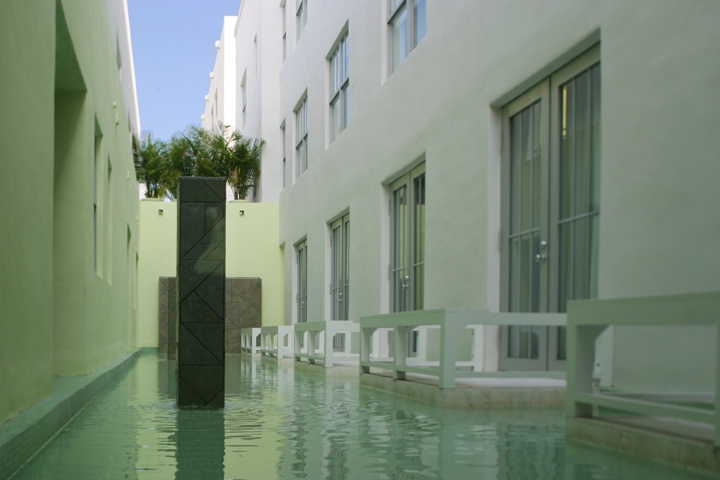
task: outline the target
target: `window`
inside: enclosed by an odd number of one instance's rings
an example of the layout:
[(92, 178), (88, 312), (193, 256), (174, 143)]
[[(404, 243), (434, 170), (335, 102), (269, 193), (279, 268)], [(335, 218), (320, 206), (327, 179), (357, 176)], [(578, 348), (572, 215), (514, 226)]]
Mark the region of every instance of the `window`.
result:
[(112, 285), (113, 248), (113, 219), (114, 215), (113, 208), (113, 196), (112, 185), (113, 181), (112, 170), (112, 166), (109, 156), (107, 159), (107, 172), (104, 196), (104, 209), (103, 220), (105, 224), (104, 240), (105, 256), (104, 260), (105, 264), (105, 276), (108, 284)]
[(242, 105), (242, 126), (244, 127), (246, 123), (247, 97), (247, 76), (245, 71), (242, 78), (241, 83)]
[(284, 0), (281, 4), (282, 10), (282, 57), (283, 63), (286, 58), (287, 50), (287, 43), (286, 8), (286, 1)]
[(286, 138), (285, 121), (283, 121), (281, 127), (282, 155), (282, 187), (285, 188), (286, 186), (286, 145)]
[(307, 0), (297, 0), (296, 21), (296, 30), (297, 32), (296, 39), (299, 39), (305, 26), (307, 22)]
[(331, 301), (332, 305), (331, 310), (331, 320), (348, 320), (349, 304), (349, 239), (350, 227), (349, 214), (347, 214), (333, 222), (330, 226), (331, 230)]
[(305, 97), (295, 111), (296, 123), (296, 179), (308, 169), (308, 127), (307, 98)]
[(426, 34), (426, 0), (388, 0), (388, 6), (389, 48), (390, 70), (391, 74), (403, 62), (412, 49), (416, 47)]
[(297, 323), (303, 323), (307, 322), (307, 241), (305, 239), (296, 245), (297, 261)]
[(96, 133), (94, 145), (93, 170), (94, 173), (93, 178), (93, 247), (94, 251), (93, 255), (94, 271), (100, 274), (98, 262), (99, 252), (98, 238), (99, 220), (98, 216), (99, 212), (98, 208), (99, 204), (98, 194), (99, 174), (99, 160), (102, 136), (99, 132), (96, 119)]
[(424, 299), (425, 187), (425, 165), (422, 164), (391, 184), (391, 303), (392, 311), (397, 312), (423, 309)]
[(349, 121), (349, 50), (348, 35), (346, 32), (335, 48), (329, 60), (330, 66), (331, 87), (330, 94), (331, 133), (330, 137), (332, 142), (347, 126)]
[[(502, 260), (501, 297), (503, 310), (514, 312), (564, 312), (568, 300), (597, 297), (601, 112), (599, 47), (595, 47), (507, 105), (503, 110), (502, 219)], [(556, 369), (563, 368), (566, 354), (565, 328), (524, 327), (503, 327), (502, 354), (505, 368)]]

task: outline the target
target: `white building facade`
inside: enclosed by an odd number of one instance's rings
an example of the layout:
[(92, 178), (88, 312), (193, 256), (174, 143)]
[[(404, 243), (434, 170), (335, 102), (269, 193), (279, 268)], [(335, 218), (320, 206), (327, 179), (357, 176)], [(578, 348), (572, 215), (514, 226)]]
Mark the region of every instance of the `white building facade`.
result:
[[(719, 291), (720, 256), (715, 253), (720, 224), (718, 217), (720, 166), (713, 156), (719, 146), (711, 112), (720, 110), (717, 57), (719, 5), (711, 2), (481, 2), (417, 0), (346, 1), (326, 0), (287, 0), (281, 3), (243, 0), (235, 27), (235, 126), (248, 136), (264, 139), (262, 183), (256, 201), (280, 202), (279, 245), (284, 251), (286, 325), (300, 321), (344, 319), (397, 311), (451, 307), (486, 308), (492, 311), (563, 312), (569, 300)], [(669, 333), (661, 329), (609, 331), (602, 340), (603, 383), (609, 385), (669, 388), (633, 365), (644, 355), (643, 365), (684, 365), (691, 345), (695, 362), (715, 358), (715, 337), (700, 329)], [(483, 355), (487, 369), (564, 369), (564, 329), (485, 327)], [(673, 368), (686, 387), (703, 389), (715, 381), (711, 370)], [(227, 20), (221, 43), (229, 42)]]

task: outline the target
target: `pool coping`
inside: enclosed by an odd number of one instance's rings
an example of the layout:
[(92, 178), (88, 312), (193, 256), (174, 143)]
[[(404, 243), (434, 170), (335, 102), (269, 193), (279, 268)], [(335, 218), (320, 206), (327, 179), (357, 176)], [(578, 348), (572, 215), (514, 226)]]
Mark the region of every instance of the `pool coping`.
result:
[(616, 421), (588, 418), (577, 418), (567, 417), (566, 422), (566, 437), (573, 441), (599, 448), (603, 448), (672, 465), (681, 467), (698, 472), (716, 474), (720, 473), (720, 450), (716, 449), (711, 441), (681, 436), (649, 427), (645, 427)]
[(51, 395), (23, 412), (0, 427), (0, 480), (9, 479), (71, 420), (88, 405), (91, 400), (104, 389), (107, 384), (129, 369), (140, 354), (141, 349), (137, 349), (124, 355), (113, 362), (86, 375), (67, 377), (53, 377), (53, 385)]
[(442, 389), (435, 385), (405, 380), (397, 380), (390, 377), (371, 373), (361, 373), (360, 378), (360, 385), (411, 398), (423, 402), (447, 408), (557, 408), (565, 406), (565, 387), (555, 386), (491, 386)]

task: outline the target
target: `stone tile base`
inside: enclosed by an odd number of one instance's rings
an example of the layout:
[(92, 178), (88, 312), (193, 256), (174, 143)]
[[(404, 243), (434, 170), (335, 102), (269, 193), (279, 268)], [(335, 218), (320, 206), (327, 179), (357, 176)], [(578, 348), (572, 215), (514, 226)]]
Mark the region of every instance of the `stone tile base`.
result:
[(225, 348), (225, 353), (240, 353), (240, 347), (241, 343), (240, 330), (244, 328), (258, 328), (262, 326), (262, 282), (260, 278), (251, 277), (247, 278), (241, 278), (227, 277), (225, 285), (225, 323), (226, 327)]
[(364, 373), (360, 377), (360, 384), (366, 386), (408, 397), (428, 403), (448, 408), (532, 408), (563, 407), (565, 402), (565, 387), (464, 387), (449, 389), (441, 389), (437, 386), (405, 380), (396, 380), (391, 377)]
[(609, 420), (584, 418), (568, 418), (566, 422), (566, 434), (569, 439), (594, 446), (600, 446), (625, 453), (655, 460), (673, 465), (716, 473), (720, 473), (720, 450), (715, 448), (710, 440), (702, 432), (694, 439), (662, 432), (662, 422), (651, 423), (652, 419), (647, 419), (645, 428)]
[(279, 359), (277, 357), (265, 355), (261, 355), (261, 361), (277, 365), (277, 364), (290, 365), (294, 364), (294, 357), (290, 356)]
[(176, 360), (176, 320), (177, 316), (176, 309), (176, 277), (159, 277), (159, 312), (158, 325), (159, 329), (158, 336), (158, 354), (160, 359)]
[[(252, 277), (248, 278), (225, 278), (225, 353), (240, 353), (240, 332), (241, 328), (262, 327), (262, 282), (260, 278)], [(176, 360), (176, 335), (175, 331), (177, 315), (176, 308), (176, 277), (159, 277), (159, 292), (158, 351), (160, 359)]]
[(69, 421), (81, 410), (108, 384), (130, 368), (140, 353), (139, 349), (122, 357), (116, 361), (87, 375), (72, 377), (55, 377), (53, 381), (53, 392), (50, 397), (40, 402), (3, 425), (0, 429), (0, 479), (8, 478), (26, 462)]
[(296, 371), (302, 371), (318, 375), (329, 377), (358, 377), (360, 373), (360, 369), (359, 365), (335, 365), (332, 367), (327, 368), (322, 365), (312, 364), (304, 362), (295, 362), (294, 367)]

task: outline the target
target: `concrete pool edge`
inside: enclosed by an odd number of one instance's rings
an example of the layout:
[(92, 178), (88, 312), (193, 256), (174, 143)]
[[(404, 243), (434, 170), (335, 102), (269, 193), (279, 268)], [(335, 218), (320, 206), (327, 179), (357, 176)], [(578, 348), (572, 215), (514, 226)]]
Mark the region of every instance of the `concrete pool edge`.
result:
[(661, 432), (635, 426), (597, 419), (583, 418), (566, 418), (566, 435), (568, 439), (590, 446), (604, 448), (623, 453), (693, 470), (698, 472), (720, 474), (720, 450), (716, 449), (712, 443), (690, 438), (685, 438)]
[(50, 396), (9, 421), (0, 427), (0, 480), (10, 478), (29, 460), (99, 393), (113, 380), (128, 370), (141, 353), (141, 349), (137, 349), (124, 355), (113, 362), (86, 375), (71, 377), (54, 377), (53, 382), (53, 391)]
[(427, 403), (447, 408), (534, 408), (563, 407), (565, 403), (565, 387), (480, 387), (441, 389), (436, 386), (409, 381), (397, 380), (381, 375), (362, 373), (360, 377), (360, 385), (410, 398)]

